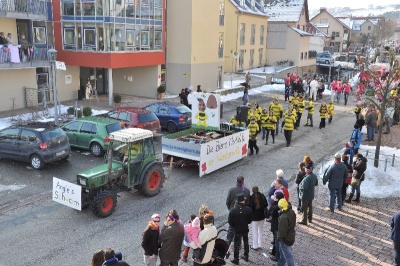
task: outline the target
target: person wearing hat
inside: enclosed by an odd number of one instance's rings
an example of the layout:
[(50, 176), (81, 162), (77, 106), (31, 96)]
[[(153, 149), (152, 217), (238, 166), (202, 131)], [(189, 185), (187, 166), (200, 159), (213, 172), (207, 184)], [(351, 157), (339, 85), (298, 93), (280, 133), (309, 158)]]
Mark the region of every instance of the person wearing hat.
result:
[(334, 160), (333, 165), (329, 166), (329, 168), (325, 170), (323, 177), (323, 184), (329, 183), (328, 186), (330, 193), (329, 207), (326, 207), (325, 210), (333, 213), (335, 208), (335, 197), (337, 200), (337, 204), (340, 211), (342, 210), (342, 186), (346, 179), (348, 175), (348, 171), (346, 166), (341, 162), (341, 154), (337, 152), (334, 156)]
[(157, 259), (158, 255), (158, 245), (159, 233), (160, 215), (158, 214), (152, 214), (151, 219), (148, 223), (143, 233), (141, 245), (144, 251), (144, 260), (146, 265), (149, 266), (156, 266)]
[(234, 208), (230, 210), (228, 218), (228, 222), (230, 226), (234, 228), (234, 256), (231, 260), (232, 264), (239, 265), (239, 252), (242, 239), (244, 243), (244, 254), (240, 257), (248, 263), (249, 249), (249, 239), (248, 241), (249, 226), (252, 222), (252, 211), (249, 207), (245, 205), (245, 198), (243, 193), (236, 194), (236, 200), (237, 204)]
[(274, 115), (277, 121), (276, 124), (275, 132), (275, 136), (278, 136), (279, 124), (279, 119), (283, 117), (283, 108), (279, 101), (278, 97), (275, 97), (274, 99), (269, 105), (268, 109), (271, 111), (273, 111), (273, 115)]
[(314, 109), (314, 105), (313, 101), (311, 97), (309, 97), (308, 100), (308, 107), (306, 109), (308, 110), (307, 121), (305, 125), (303, 126), (308, 126), (313, 127), (313, 119)]
[(303, 219), (298, 223), (303, 225), (307, 225), (307, 220), (308, 218), (308, 222), (312, 223), (312, 217), (313, 213), (312, 202), (314, 198), (315, 194), (315, 188), (318, 184), (318, 179), (316, 175), (312, 172), (312, 167), (308, 163), (305, 167), (305, 171), (306, 175), (305, 176), (299, 185), (299, 197), (301, 200), (301, 206), (303, 215)]
[(273, 256), (269, 258), (274, 261), (278, 261), (280, 257), (279, 251), (278, 240), (277, 242), (278, 224), (278, 219), (280, 214), (280, 210), (278, 204), (279, 200), (284, 198), (284, 194), (283, 194), (282, 190), (276, 190), (273, 196), (273, 201), (268, 212), (271, 219), (270, 221), (271, 223), (271, 227), (270, 229), (273, 235), (273, 239), (272, 244), (273, 244), (272, 249), (270, 253)]
[(296, 214), (289, 205), (289, 203), (284, 199), (280, 199), (278, 203), (279, 208), (281, 213), (278, 219), (278, 230), (277, 237), (280, 255), (277, 265), (285, 265), (286, 262), (290, 266), (295, 265), (293, 255), (293, 251), (291, 246), (295, 243), (295, 238)]
[(254, 117), (252, 117), (250, 121), (250, 123), (247, 128), (249, 129), (249, 148), (250, 152), (249, 154), (250, 156), (253, 155), (255, 149), (257, 155), (259, 152), (259, 148), (257, 145), (257, 136), (260, 131), (260, 129), (257, 123), (256, 122), (256, 118)]
[(181, 248), (184, 237), (184, 226), (180, 221), (178, 212), (175, 210), (170, 210), (165, 217), (164, 227), (161, 230), (159, 237), (159, 246), (161, 246), (159, 250), (159, 255), (161, 263), (160, 266), (171, 266), (169, 265), (177, 266), (180, 259)]
[[(228, 211), (232, 210), (235, 206), (236, 200), (236, 195), (240, 193), (244, 195), (246, 201), (246, 205), (249, 206), (250, 190), (244, 186), (244, 177), (239, 175), (236, 179), (236, 186), (229, 189), (228, 194), (226, 200), (226, 204)], [(234, 237), (234, 228), (230, 226), (229, 226), (226, 238), (227, 243), (230, 245)]]

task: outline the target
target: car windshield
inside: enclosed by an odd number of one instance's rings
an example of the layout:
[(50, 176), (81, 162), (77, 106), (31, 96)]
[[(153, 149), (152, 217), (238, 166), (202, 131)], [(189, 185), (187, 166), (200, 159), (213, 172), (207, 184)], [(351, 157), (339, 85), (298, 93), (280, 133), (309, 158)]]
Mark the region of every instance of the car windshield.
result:
[(120, 122), (117, 122), (106, 126), (107, 135), (108, 134), (109, 134), (116, 131), (120, 130), (122, 128)]
[(55, 128), (53, 129), (44, 131), (41, 133), (44, 139), (47, 140), (66, 136), (65, 132), (60, 128)]
[(139, 123), (143, 123), (152, 122), (158, 120), (157, 116), (152, 112), (150, 113), (140, 114), (139, 117)]
[(179, 112), (180, 113), (182, 114), (191, 112), (191, 108), (190, 110), (187, 106), (183, 105), (177, 105), (176, 108)]

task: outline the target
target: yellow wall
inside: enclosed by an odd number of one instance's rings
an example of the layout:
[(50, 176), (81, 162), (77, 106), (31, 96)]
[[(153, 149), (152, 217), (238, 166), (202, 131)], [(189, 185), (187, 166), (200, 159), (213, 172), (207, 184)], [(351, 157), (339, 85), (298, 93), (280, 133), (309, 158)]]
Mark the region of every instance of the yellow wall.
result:
[[(78, 66), (66, 66), (66, 71), (58, 70), (57, 71), (57, 87), (60, 99), (60, 101), (74, 100), (78, 98), (78, 91), (80, 88), (80, 71)], [(66, 76), (70, 76), (72, 77), (71, 84), (67, 84), (66, 80)]]
[(114, 93), (139, 96), (144, 97), (156, 98), (157, 94), (157, 88), (159, 84), (158, 77), (161, 72), (161, 66), (149, 66), (147, 67), (126, 68), (120, 69), (113, 69), (113, 85)]
[(213, 0), (176, 0), (172, 1), (167, 1), (167, 51), (166, 74), (166, 88), (168, 93), (178, 94), (182, 88), (201, 84), (203, 89), (211, 91), (217, 89), (218, 67), (223, 67), (224, 58), (218, 58), (219, 33), (225, 31), (225, 26), (219, 26), (219, 1)]
[[(243, 70), (249, 69), (250, 53), (250, 49), (254, 49), (254, 53), (253, 68), (258, 67), (259, 55), (259, 49), (263, 48), (263, 57), (262, 62), (265, 63), (266, 54), (267, 30), (268, 17), (264, 16), (259, 16), (246, 13), (236, 14), (237, 9), (229, 0), (225, 0), (225, 4), (226, 32), (226, 36), (225, 67), (225, 72), (232, 72), (232, 51), (246, 50), (243, 60)], [(240, 24), (245, 23), (245, 44), (240, 46)], [(251, 25), (255, 24), (255, 42), (252, 46), (250, 43), (251, 31)], [(260, 45), (260, 26), (264, 24), (264, 43)], [(234, 67), (233, 71), (238, 71), (239, 63), (238, 59), (234, 59)]]
[(20, 108), (24, 108), (26, 106), (25, 101), (25, 91), (23, 87), (33, 88), (37, 88), (36, 75), (36, 68), (30, 68), (28, 69), (18, 69), (4, 70), (0, 70), (0, 75), (1, 85), (0, 90), (1, 94), (0, 101), (0, 111), (5, 111), (11, 109), (12, 103), (11, 98), (15, 98), (16, 109)]
[(0, 31), (3, 32), (4, 32), (4, 37), (6, 37), (8, 33), (11, 33), (12, 35), (12, 39), (14, 44), (17, 44), (18, 42), (17, 30), (16, 23), (16, 19), (10, 18), (0, 18)]

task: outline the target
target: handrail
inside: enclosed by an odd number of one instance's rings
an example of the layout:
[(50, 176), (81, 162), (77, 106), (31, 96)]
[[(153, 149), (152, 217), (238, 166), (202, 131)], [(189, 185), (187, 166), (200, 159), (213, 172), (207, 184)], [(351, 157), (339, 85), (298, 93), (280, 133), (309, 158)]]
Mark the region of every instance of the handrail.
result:
[(38, 48), (31, 46), (29, 46), (25, 48), (19, 47), (18, 50), (18, 54), (14, 53), (13, 55), (10, 48), (8, 48), (4, 47), (0, 48), (0, 65), (2, 65), (9, 64), (11, 67), (13, 64), (26, 63), (24, 64), (29, 63), (32, 65), (36, 62), (49, 62), (47, 52), (49, 48)]
[(22, 0), (18, 1), (14, 0), (1, 0), (0, 5), (0, 11), (13, 12), (26, 14), (43, 15), (47, 16), (47, 3), (46, 1), (36, 0)]

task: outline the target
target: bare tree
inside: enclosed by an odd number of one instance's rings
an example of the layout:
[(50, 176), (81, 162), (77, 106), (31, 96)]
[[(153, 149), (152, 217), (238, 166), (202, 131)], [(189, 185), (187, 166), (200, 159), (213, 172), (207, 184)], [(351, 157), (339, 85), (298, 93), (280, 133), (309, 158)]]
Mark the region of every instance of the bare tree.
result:
[(376, 109), (380, 111), (380, 119), (378, 135), (376, 146), (374, 161), (374, 167), (379, 167), (379, 159), (381, 142), (384, 117), (387, 106), (389, 99), (391, 89), (396, 88), (399, 83), (400, 79), (400, 70), (398, 64), (394, 64), (395, 55), (393, 50), (389, 50), (389, 59), (390, 69), (386, 69), (387, 72), (382, 76), (382, 72), (378, 71), (379, 65), (375, 64), (369, 65), (366, 71), (369, 75), (367, 82), (368, 88), (375, 91), (374, 96), (367, 96), (365, 102), (374, 105)]
[[(397, 24), (395, 20), (385, 20), (383, 19), (378, 21), (374, 28), (373, 35), (373, 40), (376, 42), (381, 43), (386, 39), (387, 39), (391, 38), (394, 34), (394, 30), (396, 25)], [(377, 43), (375, 43), (376, 46)]]

